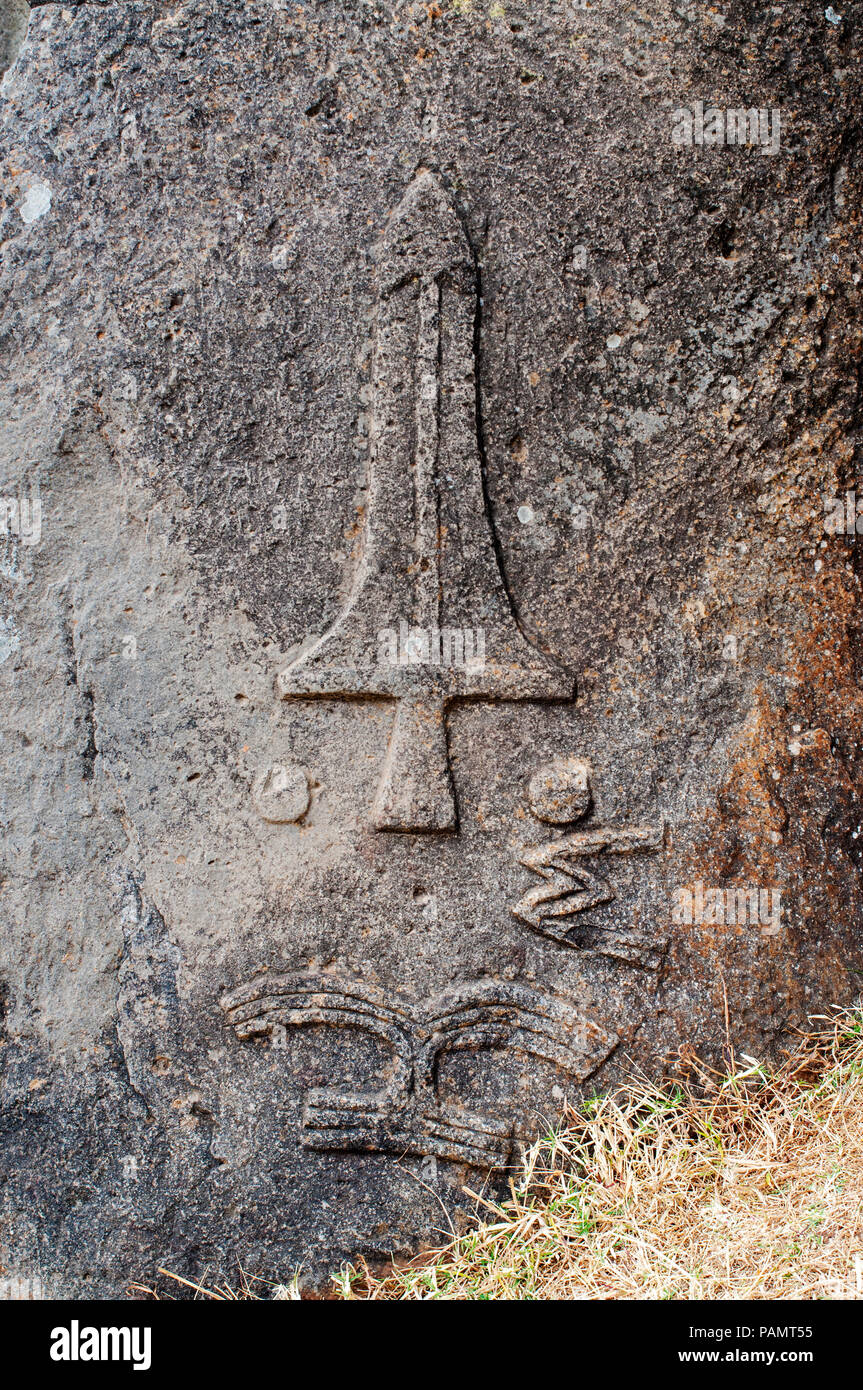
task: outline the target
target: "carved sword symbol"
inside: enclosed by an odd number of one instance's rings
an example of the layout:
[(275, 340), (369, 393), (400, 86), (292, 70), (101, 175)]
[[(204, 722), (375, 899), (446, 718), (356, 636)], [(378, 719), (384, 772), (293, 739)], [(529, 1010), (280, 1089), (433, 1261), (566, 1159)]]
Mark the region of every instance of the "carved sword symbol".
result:
[[(447, 195), (432, 175), (425, 171), (416, 178), (389, 222), (379, 248), (377, 337), (373, 373), (374, 394), (367, 515), (361, 554), (348, 604), (331, 629), (281, 673), (276, 684), (281, 699), (387, 699), (396, 701), (396, 715), (371, 820), (377, 830), (410, 832), (453, 830), (457, 815), (447, 744), (446, 711), (454, 700), (572, 699), (574, 679), (529, 642), (513, 614), (498, 565), (484, 493), (478, 437), (474, 337), (477, 307), (477, 278), (469, 243)], [(379, 634), (404, 623), (433, 637), (443, 631), (479, 631), (484, 636), (484, 661), (454, 665), (429, 659), (396, 664), (381, 659)]]

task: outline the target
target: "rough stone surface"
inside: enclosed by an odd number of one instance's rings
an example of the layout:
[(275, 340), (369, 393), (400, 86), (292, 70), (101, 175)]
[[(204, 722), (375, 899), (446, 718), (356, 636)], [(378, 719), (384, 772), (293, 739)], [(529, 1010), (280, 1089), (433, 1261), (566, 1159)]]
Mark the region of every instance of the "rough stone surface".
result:
[[(500, 1185), (523, 1137), (586, 1086), (606, 1086), (634, 1061), (657, 1074), (688, 1044), (716, 1059), (726, 1043), (766, 1057), (810, 1011), (854, 996), (860, 979), (861, 549), (853, 534), (825, 535), (824, 500), (856, 490), (860, 418), (861, 0), (832, 24), (821, 5), (571, 3), (203, 0), (33, 7), (24, 45), (14, 0), (1, 0), (0, 109), (3, 561), (0, 666), (4, 710), (0, 962), (0, 1274), (42, 1277), (50, 1293), (101, 1297), (169, 1268), (184, 1276), (321, 1279), (344, 1258), (410, 1253), (467, 1203), (461, 1186)], [(674, 112), (696, 104), (781, 111), (779, 149), (674, 143)], [(755, 890), (756, 920), (679, 922), (672, 912), (696, 887)]]

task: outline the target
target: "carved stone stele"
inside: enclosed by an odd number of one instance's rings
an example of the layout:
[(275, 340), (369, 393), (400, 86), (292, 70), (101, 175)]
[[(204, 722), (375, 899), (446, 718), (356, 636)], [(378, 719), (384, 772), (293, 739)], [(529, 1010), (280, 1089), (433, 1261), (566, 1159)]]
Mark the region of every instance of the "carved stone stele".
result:
[[(522, 1141), (631, 1070), (657, 1077), (688, 1047), (722, 1069), (728, 1047), (768, 1063), (809, 1017), (856, 998), (863, 972), (863, 725), (860, 347), (863, 76), (850, 2), (834, 24), (820, 5), (658, 5), (226, 0), (28, 5), (0, 2), (2, 229), (0, 265), (0, 779), (0, 1278), (41, 1281), (47, 1297), (124, 1297), (133, 1283), (172, 1297), (199, 1284), (236, 1286), (237, 1271), (324, 1288), (343, 1262), (410, 1257), (475, 1207), (468, 1191), (505, 1201)], [(781, 112), (779, 147), (673, 139), (710, 102)]]

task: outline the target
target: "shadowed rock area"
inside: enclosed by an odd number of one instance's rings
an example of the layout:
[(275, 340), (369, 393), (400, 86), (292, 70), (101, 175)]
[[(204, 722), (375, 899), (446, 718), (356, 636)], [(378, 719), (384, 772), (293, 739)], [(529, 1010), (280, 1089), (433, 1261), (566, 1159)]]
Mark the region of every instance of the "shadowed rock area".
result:
[(825, 12), (823, 5), (569, 3), (215, 0), (32, 6), (1, 0), (0, 109), (0, 673), (4, 718), (0, 900), (0, 1278), (41, 1279), (49, 1296), (118, 1297), (134, 1281), (178, 1292), (155, 1271), (234, 1281), (238, 1270), (316, 1288), (344, 1259), (409, 1255), (470, 1205), (462, 1187), (502, 1192), (522, 1142), (573, 1100), (639, 1066), (657, 1078), (687, 1049), (775, 1056), (808, 1013), (857, 996), (861, 972), (861, 546), (857, 518), (860, 423), (861, 0)]

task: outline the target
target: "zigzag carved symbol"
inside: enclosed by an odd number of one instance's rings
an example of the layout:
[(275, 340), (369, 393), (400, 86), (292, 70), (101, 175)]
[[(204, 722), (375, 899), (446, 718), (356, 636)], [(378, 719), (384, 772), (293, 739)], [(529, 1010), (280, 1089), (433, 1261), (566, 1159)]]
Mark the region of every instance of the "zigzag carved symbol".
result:
[[(607, 882), (588, 871), (579, 861), (590, 857), (615, 853), (658, 852), (664, 843), (662, 827), (639, 827), (620, 829), (595, 827), (587, 830), (575, 832), (524, 852), (518, 861), (545, 881), (532, 887), (512, 909), (513, 914), (533, 930), (561, 944), (577, 947), (580, 943), (572, 938), (573, 923), (568, 919), (617, 898), (614, 890)], [(660, 952), (655, 941), (636, 933), (626, 934), (595, 929), (594, 950), (656, 970), (660, 962)]]
[(490, 981), (461, 986), (436, 997), (423, 1009), (401, 996), (358, 981), (317, 973), (259, 976), (220, 1000), (239, 1039), (267, 1036), (274, 1041), (286, 1027), (321, 1024), (367, 1032), (389, 1044), (394, 1057), (393, 1073), (383, 1092), (353, 1093), (320, 1088), (309, 1092), (304, 1102), (302, 1144), (316, 1150), (350, 1150), (429, 1155), (484, 1167), (508, 1163), (516, 1136), (512, 1119), (499, 1114), (469, 1114), (459, 1105), (446, 1106), (438, 1097), (438, 1059), (448, 1051), (512, 1049), (559, 1066), (581, 1082), (593, 1073), (615, 1048), (619, 1038), (580, 1016), (568, 1002), (519, 984)]

